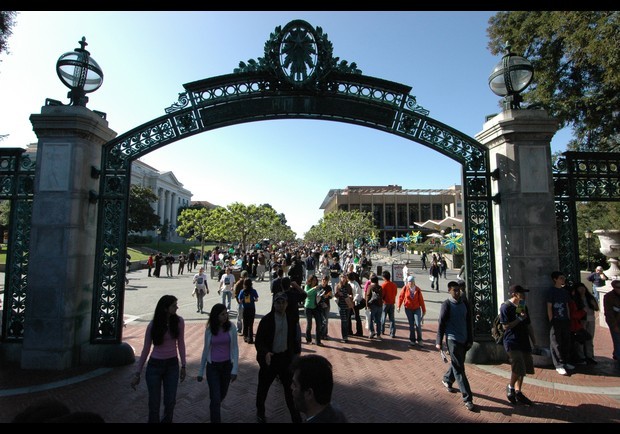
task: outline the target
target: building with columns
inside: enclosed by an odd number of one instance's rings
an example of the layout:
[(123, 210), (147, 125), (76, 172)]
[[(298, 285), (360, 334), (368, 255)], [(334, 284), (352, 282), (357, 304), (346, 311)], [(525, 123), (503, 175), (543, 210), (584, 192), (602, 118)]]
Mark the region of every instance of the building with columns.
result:
[[(155, 213), (159, 216), (161, 226), (167, 219), (169, 223), (169, 233), (166, 238), (172, 241), (181, 241), (182, 239), (177, 235), (175, 230), (179, 208), (190, 206), (192, 194), (189, 190), (185, 189), (182, 184), (171, 171), (165, 172), (161, 172), (145, 163), (139, 160), (135, 160), (132, 164), (131, 177), (131, 184), (150, 188), (160, 198), (153, 205)], [(150, 233), (150, 235), (156, 236), (155, 232)]]
[(379, 242), (384, 244), (393, 237), (403, 236), (412, 231), (421, 229), (414, 223), (430, 220), (442, 220), (448, 217), (463, 218), (462, 202), (462, 190), (460, 185), (454, 185), (446, 189), (404, 189), (396, 184), (386, 186), (348, 186), (343, 189), (331, 189), (328, 193), (320, 207), (326, 214), (334, 210), (373, 212), (375, 223), (379, 229)]

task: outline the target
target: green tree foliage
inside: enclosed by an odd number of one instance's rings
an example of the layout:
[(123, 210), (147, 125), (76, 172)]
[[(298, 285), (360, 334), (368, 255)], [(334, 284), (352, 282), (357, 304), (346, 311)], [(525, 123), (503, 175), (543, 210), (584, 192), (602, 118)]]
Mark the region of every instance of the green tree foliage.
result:
[(8, 39), (12, 34), (12, 29), (15, 23), (15, 19), (17, 15), (17, 11), (0, 11), (0, 53), (4, 52), (8, 52)]
[[(577, 235), (579, 247), (579, 256), (583, 270), (587, 264), (588, 244), (585, 234), (586, 230), (594, 231), (601, 229), (607, 230), (614, 229), (620, 229), (620, 202), (585, 202), (577, 204), (577, 223), (578, 221)], [(590, 268), (594, 269), (596, 265), (601, 265), (607, 268), (606, 258), (600, 251), (600, 243), (597, 236), (594, 234), (590, 240)]]
[(586, 151), (618, 151), (620, 138), (620, 11), (501, 11), (490, 18), (487, 32), (490, 40), (487, 48), (494, 54), (503, 54), (505, 43), (509, 41), (513, 53), (523, 56), (533, 63), (534, 73), (533, 84), (522, 94), (526, 103), (544, 108), (554, 117), (558, 119), (561, 127), (570, 126), (574, 137), (567, 145), (567, 150)]
[(197, 209), (187, 208), (182, 210), (178, 218), (176, 231), (179, 236), (186, 238), (190, 241), (200, 240), (201, 244), (201, 257), (204, 257), (204, 250), (205, 240), (212, 238), (211, 223), (209, 216), (210, 212), (205, 206)]
[(6, 226), (9, 224), (10, 210), (10, 201), (8, 200), (3, 200), (5, 201), (0, 201), (0, 226)]
[(317, 224), (311, 227), (309, 231), (305, 234), (305, 240), (309, 242), (350, 243), (354, 243), (355, 238), (368, 238), (372, 236), (377, 229), (373, 221), (372, 214), (368, 212), (363, 212), (356, 210), (350, 211), (338, 210), (326, 214)]
[(196, 239), (209, 239), (224, 242), (240, 242), (243, 248), (253, 245), (265, 238), (276, 240), (289, 240), (294, 239), (294, 233), (280, 222), (282, 217), (269, 205), (246, 205), (236, 202), (226, 207), (218, 207), (211, 210), (202, 209), (198, 210), (185, 209), (179, 218), (179, 225), (176, 231), (182, 236), (192, 236)]
[(130, 189), (128, 227), (128, 232), (141, 232), (147, 230), (153, 230), (159, 226), (159, 218), (156, 214), (151, 205), (159, 199), (149, 187), (143, 187), (136, 185), (132, 185)]

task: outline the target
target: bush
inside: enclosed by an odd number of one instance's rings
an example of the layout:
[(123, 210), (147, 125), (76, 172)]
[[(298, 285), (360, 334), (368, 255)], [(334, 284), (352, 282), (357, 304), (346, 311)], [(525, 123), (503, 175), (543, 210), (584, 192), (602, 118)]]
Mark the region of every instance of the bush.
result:
[(127, 240), (127, 244), (130, 245), (140, 245), (149, 244), (153, 242), (153, 237), (149, 235), (128, 235)]

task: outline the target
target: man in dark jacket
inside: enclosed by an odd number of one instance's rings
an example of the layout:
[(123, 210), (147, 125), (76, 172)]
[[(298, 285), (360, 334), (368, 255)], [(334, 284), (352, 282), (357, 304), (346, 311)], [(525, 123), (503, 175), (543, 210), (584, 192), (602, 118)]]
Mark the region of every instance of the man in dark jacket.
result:
[(293, 319), (287, 312), (288, 298), (285, 293), (279, 293), (274, 296), (272, 310), (264, 316), (259, 323), (255, 339), (255, 345), (257, 352), (256, 358), (259, 364), (258, 384), (256, 397), (257, 421), (265, 424), (265, 402), (271, 385), (278, 376), (284, 389), (285, 400), (294, 423), (301, 423), (301, 415), (295, 407), (291, 388), (292, 378), (291, 365), (295, 356), (296, 338), (296, 327)]
[(449, 297), (440, 306), (438, 330), (436, 340), (436, 348), (441, 351), (444, 335), (446, 338), (448, 351), (450, 355), (451, 364), (448, 370), (444, 373), (442, 383), (450, 393), (455, 391), (452, 387), (453, 381), (457, 381), (465, 405), (468, 410), (474, 411), (473, 396), (465, 371), (465, 359), (466, 353), (473, 345), (473, 331), (471, 309), (464, 293), (465, 285), (451, 280), (448, 284)]

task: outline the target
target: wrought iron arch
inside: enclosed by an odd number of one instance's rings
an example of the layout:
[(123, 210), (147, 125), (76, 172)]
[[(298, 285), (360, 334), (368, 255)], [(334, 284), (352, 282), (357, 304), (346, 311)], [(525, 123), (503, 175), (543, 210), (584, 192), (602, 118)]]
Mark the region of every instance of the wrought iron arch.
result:
[(230, 125), (270, 119), (308, 119), (337, 121), (369, 127), (405, 138), (433, 149), (460, 163), (463, 168), (464, 222), (469, 299), (474, 309), (474, 331), (478, 340), (488, 338), (495, 307), (491, 210), (492, 204), (488, 150), (474, 139), (428, 116), (429, 112), (417, 104), (416, 98), (409, 93), (412, 87), (362, 74), (355, 64), (333, 57), (332, 44), (320, 27), (315, 28), (303, 20), (295, 20), (283, 27), (278, 26), (265, 44), (265, 57), (241, 63), (233, 73), (185, 84), (185, 92), (179, 94), (178, 101), (165, 110), (165, 114), (126, 133), (105, 144), (103, 148), (99, 198), (98, 236), (96, 258), (91, 343), (119, 343), (122, 337), (122, 296), (125, 268), (126, 232), (131, 162), (143, 155), (193, 135)]

